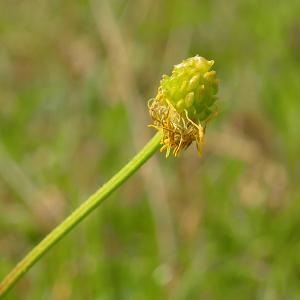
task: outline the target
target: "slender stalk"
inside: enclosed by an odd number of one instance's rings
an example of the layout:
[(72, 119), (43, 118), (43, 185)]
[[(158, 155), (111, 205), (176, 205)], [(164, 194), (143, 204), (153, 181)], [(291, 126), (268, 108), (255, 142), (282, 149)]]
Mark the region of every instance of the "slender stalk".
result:
[(157, 133), (144, 147), (138, 154), (107, 182), (93, 194), (79, 207), (51, 232), (34, 248), (19, 262), (16, 266), (3, 280), (0, 284), (0, 298), (2, 298), (30, 268), (52, 247), (70, 231), (75, 226), (90, 213), (101, 203), (115, 190), (121, 185), (136, 171), (155, 153), (159, 146), (161, 134)]

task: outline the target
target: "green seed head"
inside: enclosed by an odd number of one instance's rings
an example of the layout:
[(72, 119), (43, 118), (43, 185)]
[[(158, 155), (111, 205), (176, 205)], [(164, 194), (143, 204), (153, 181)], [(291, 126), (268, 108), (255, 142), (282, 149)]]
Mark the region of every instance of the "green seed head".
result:
[(218, 81), (216, 77), (216, 72), (211, 70), (214, 63), (214, 60), (209, 61), (204, 58), (199, 56), (197, 56), (186, 59), (182, 63), (175, 65), (171, 76), (164, 75), (161, 81), (161, 91), (165, 100), (170, 102), (179, 113), (181, 113), (186, 110), (190, 118), (194, 120), (198, 120), (202, 121), (209, 118), (213, 111), (213, 106), (217, 98), (216, 96), (218, 89)]
[(204, 136), (206, 125), (217, 113), (217, 108), (215, 104), (217, 99), (218, 85), (218, 81), (216, 77), (216, 72), (211, 69), (214, 63), (213, 59), (210, 61), (198, 55), (185, 60), (181, 63), (174, 66), (171, 76), (163, 75), (156, 97), (149, 100), (148, 106), (153, 122), (151, 126), (162, 132), (161, 151), (166, 150), (167, 157), (173, 149), (174, 156), (177, 156), (181, 151), (185, 149), (194, 141), (196, 141), (198, 152), (201, 153), (202, 148), (204, 141)]

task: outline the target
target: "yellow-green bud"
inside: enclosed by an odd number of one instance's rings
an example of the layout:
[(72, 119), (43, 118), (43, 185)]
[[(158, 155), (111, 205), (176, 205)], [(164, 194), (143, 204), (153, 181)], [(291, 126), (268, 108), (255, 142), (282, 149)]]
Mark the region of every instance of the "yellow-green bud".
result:
[[(218, 82), (215, 71), (210, 71), (215, 61), (211, 60), (209, 61), (204, 58), (196, 55), (195, 57), (189, 58), (174, 67), (171, 76), (164, 75), (161, 81), (161, 91), (164, 96), (173, 106), (177, 108), (179, 113), (180, 113), (187, 109), (188, 116), (194, 120), (204, 120), (210, 116), (208, 108), (209, 108), (213, 105), (217, 98), (215, 96), (218, 90)], [(186, 100), (182, 104), (182, 99)], [(193, 93), (193, 100), (192, 98), (191, 93)]]
[(216, 77), (216, 72), (211, 69), (214, 63), (213, 59), (210, 61), (198, 56), (186, 59), (181, 63), (174, 66), (171, 76), (163, 75), (158, 92), (157, 96), (149, 101), (148, 106), (153, 122), (150, 126), (154, 127), (162, 132), (162, 138), (161, 142), (162, 146), (161, 151), (166, 150), (166, 156), (168, 156), (172, 148), (175, 156), (185, 149), (194, 141), (196, 141), (197, 148), (200, 154), (204, 138), (204, 134), (207, 122), (216, 115), (217, 109), (215, 103), (217, 99), (218, 85), (218, 80)]

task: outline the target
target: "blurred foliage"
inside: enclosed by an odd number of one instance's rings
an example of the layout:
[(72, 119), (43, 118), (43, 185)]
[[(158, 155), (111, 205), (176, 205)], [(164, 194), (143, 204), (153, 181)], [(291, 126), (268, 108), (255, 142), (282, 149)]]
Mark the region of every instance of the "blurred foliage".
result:
[(141, 171), (132, 178), (100, 208), (56, 246), (18, 284), (6, 299), (241, 299), (300, 299), (300, 137), (300, 83), (300, 0), (280, 1), (237, 0), (225, 1), (149, 1), (96, 0), (64, 1), (3, 1), (0, 5), (0, 279), (52, 228), (130, 158), (153, 130), (145, 127), (150, 121), (146, 109), (146, 101), (155, 94), (162, 73), (169, 73), (173, 65), (184, 58), (198, 54), (216, 61), (215, 67), (221, 80), (220, 91), (220, 116), (208, 127), (204, 157), (200, 160), (193, 146), (180, 157), (167, 160), (157, 153), (156, 172), (151, 181), (160, 179), (167, 196), (160, 195), (161, 189), (154, 190)]

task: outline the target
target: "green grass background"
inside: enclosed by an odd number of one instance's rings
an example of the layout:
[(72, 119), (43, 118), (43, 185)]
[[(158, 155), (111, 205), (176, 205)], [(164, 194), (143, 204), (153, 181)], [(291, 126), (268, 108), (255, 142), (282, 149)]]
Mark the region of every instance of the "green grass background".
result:
[(216, 61), (215, 68), (220, 79), (220, 115), (208, 127), (203, 159), (198, 158), (194, 145), (178, 158), (165, 160), (162, 154), (156, 154), (155, 158), (45, 256), (13, 289), (6, 299), (52, 299), (56, 300), (81, 299), (117, 300), (128, 299), (173, 299), (177, 300), (216, 299), (300, 299), (300, 0), (278, 1), (239, 0), (187, 1), (176, 0), (158, 1), (46, 0), (32, 1), (3, 0), (0, 6), (0, 279), (10, 270), (23, 255), (131, 157), (155, 131), (147, 127), (150, 121), (146, 107), (147, 100), (155, 95), (162, 73), (170, 73), (172, 66), (187, 57), (197, 54)]

